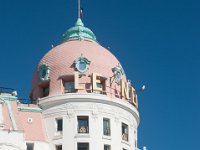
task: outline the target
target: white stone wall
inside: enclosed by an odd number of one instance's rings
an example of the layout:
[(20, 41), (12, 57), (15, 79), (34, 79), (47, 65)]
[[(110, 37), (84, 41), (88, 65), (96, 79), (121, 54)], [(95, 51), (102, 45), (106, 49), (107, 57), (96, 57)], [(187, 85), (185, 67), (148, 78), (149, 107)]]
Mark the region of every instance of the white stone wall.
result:
[(25, 141), (28, 143), (34, 143), (34, 150), (50, 150), (49, 147), (49, 143), (40, 141)]
[[(56, 145), (62, 144), (64, 149), (77, 150), (77, 142), (85, 142), (89, 143), (89, 149), (103, 150), (104, 144), (110, 145), (112, 150), (121, 150), (124, 148), (128, 150), (136, 150), (137, 133), (137, 129), (139, 122), (139, 116), (138, 112), (135, 107), (134, 107), (125, 100), (116, 99), (112, 99), (102, 95), (98, 94), (86, 94), (82, 95), (80, 94), (76, 95), (70, 94), (66, 95), (47, 98), (41, 100), (41, 107), (46, 108), (43, 113), (50, 144), (50, 149), (54, 150)], [(78, 124), (77, 120), (77, 116), (89, 116), (89, 134), (81, 134), (77, 133), (77, 128)], [(110, 118), (111, 132), (111, 136), (103, 136), (103, 118)], [(122, 126), (121, 128), (122, 122), (128, 125), (129, 129), (129, 138), (128, 142), (122, 140)], [(56, 118), (63, 118), (63, 129), (62, 133), (56, 131)], [(51, 99), (54, 100), (54, 106), (50, 104)]]
[(24, 137), (24, 133), (22, 132), (16, 131), (10, 130), (12, 131), (6, 130), (0, 130), (0, 150), (26, 150), (26, 143)]
[(27, 150), (26, 143), (34, 143), (34, 150), (49, 150), (49, 143), (45, 142), (37, 141), (25, 141), (24, 134), (25, 133), (21, 131), (5, 130), (0, 130), (0, 150)]

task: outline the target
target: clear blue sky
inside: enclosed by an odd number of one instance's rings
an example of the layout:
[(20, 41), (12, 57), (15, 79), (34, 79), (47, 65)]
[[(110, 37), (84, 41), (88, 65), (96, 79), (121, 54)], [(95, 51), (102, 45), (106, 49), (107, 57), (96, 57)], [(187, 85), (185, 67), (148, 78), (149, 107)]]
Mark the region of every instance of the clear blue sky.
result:
[[(82, 0), (82, 5), (84, 8), (84, 17), (83, 21), (86, 26), (93, 30), (97, 37), (97, 40), (105, 47), (110, 47), (111, 52), (121, 61), (127, 76), (132, 82), (136, 89), (139, 89), (144, 83), (147, 88), (145, 92), (139, 94), (139, 108), (141, 119), (138, 135), (139, 137), (139, 147), (146, 145), (149, 150), (200, 150), (200, 144), (200, 59), (200, 2), (197, 0), (123, 0), (100, 0), (96, 1)], [(0, 3), (0, 66), (1, 70), (0, 75), (0, 86), (11, 87), (17, 89), (20, 98), (27, 98), (31, 87), (31, 82), (32, 74), (37, 64), (44, 54), (50, 49), (52, 44), (57, 45), (61, 40), (62, 35), (69, 27), (73, 26), (77, 18), (77, 0), (1, 0)]]

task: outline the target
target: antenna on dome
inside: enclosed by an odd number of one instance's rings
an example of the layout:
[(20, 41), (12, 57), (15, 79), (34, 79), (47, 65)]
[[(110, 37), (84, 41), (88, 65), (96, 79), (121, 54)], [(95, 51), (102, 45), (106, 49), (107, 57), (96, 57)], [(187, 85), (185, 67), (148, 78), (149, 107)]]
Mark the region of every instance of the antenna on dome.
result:
[(80, 18), (80, 0), (78, 0), (78, 18)]
[(81, 8), (81, 5), (80, 0), (78, 0), (78, 18), (82, 18), (83, 16), (83, 8)]

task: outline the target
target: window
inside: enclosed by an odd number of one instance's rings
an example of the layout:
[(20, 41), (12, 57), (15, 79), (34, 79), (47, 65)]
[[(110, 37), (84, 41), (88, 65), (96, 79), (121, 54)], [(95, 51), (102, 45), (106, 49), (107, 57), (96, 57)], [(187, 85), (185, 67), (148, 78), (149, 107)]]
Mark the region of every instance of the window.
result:
[(111, 150), (110, 145), (104, 145), (104, 150)]
[(55, 150), (62, 150), (62, 145), (56, 145), (55, 148)]
[(92, 92), (99, 94), (103, 94), (104, 89), (105, 89), (102, 83), (96, 83), (96, 87), (99, 89), (103, 89), (101, 90), (95, 90)]
[(27, 147), (27, 150), (34, 150), (34, 143), (26, 143)]
[(106, 79), (108, 79), (104, 77), (95, 73), (93, 73), (92, 76), (92, 92), (100, 94), (106, 94), (105, 90), (106, 92)]
[(41, 92), (40, 97), (43, 98), (41, 97), (45, 97), (49, 96), (49, 95), (50, 87), (49, 89), (50, 85), (50, 81), (48, 80), (46, 81), (42, 81), (39, 83), (40, 89), (41, 87)]
[(89, 133), (89, 125), (88, 116), (79, 116), (77, 117), (78, 121), (78, 133)]
[(106, 118), (103, 118), (103, 134), (107, 136), (110, 136), (111, 135), (110, 130), (110, 119)]
[(63, 119), (61, 118), (57, 119), (56, 118), (57, 127), (57, 131), (62, 131), (63, 129)]
[(43, 90), (43, 97), (45, 97), (49, 95), (49, 85), (48, 87), (44, 87)]
[(103, 90), (101, 91), (95, 91), (95, 93), (101, 94), (105, 94), (105, 88), (106, 88), (105, 84), (105, 80), (101, 80), (101, 83), (96, 83), (97, 88), (99, 88)]
[(78, 143), (78, 150), (89, 150), (89, 143)]
[(98, 88), (103, 88), (102, 83), (96, 83)]
[(65, 93), (70, 93), (75, 92), (74, 82), (70, 81), (71, 82), (64, 82), (64, 89)]
[(127, 141), (128, 141), (128, 125), (127, 125), (124, 123), (122, 123), (122, 140)]

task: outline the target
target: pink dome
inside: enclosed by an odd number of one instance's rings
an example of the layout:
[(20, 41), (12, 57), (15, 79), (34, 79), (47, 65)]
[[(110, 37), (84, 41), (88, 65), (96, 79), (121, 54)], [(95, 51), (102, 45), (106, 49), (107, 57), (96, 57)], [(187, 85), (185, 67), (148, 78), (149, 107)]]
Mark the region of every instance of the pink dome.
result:
[[(113, 94), (116, 96), (118, 91), (120, 91), (120, 86), (114, 81), (113, 76), (113, 68), (120, 65), (119, 61), (116, 58), (112, 53), (97, 43), (93, 41), (83, 40), (71, 40), (73, 41), (68, 41), (61, 44), (55, 47), (48, 52), (42, 59), (38, 65), (38, 67), (43, 64), (46, 64), (50, 68), (49, 77), (48, 81), (43, 81), (39, 78), (38, 69), (35, 71), (32, 82), (32, 87), (31, 98), (36, 101), (38, 98), (42, 97), (43, 89), (47, 84), (49, 87), (49, 96), (53, 95), (64, 94), (63, 89), (63, 85), (62, 80), (66, 77), (71, 75), (72, 76), (76, 70), (74, 63), (74, 61), (82, 55), (83, 57), (87, 58), (91, 62), (88, 69), (80, 79), (80, 84), (83, 83), (85, 84), (85, 90), (79, 91), (79, 90), (75, 92), (89, 92), (91, 82), (91, 77), (92, 73), (97, 73), (101, 75), (106, 78), (106, 88), (105, 94), (108, 95)], [(126, 81), (125, 75), (121, 78)]]

